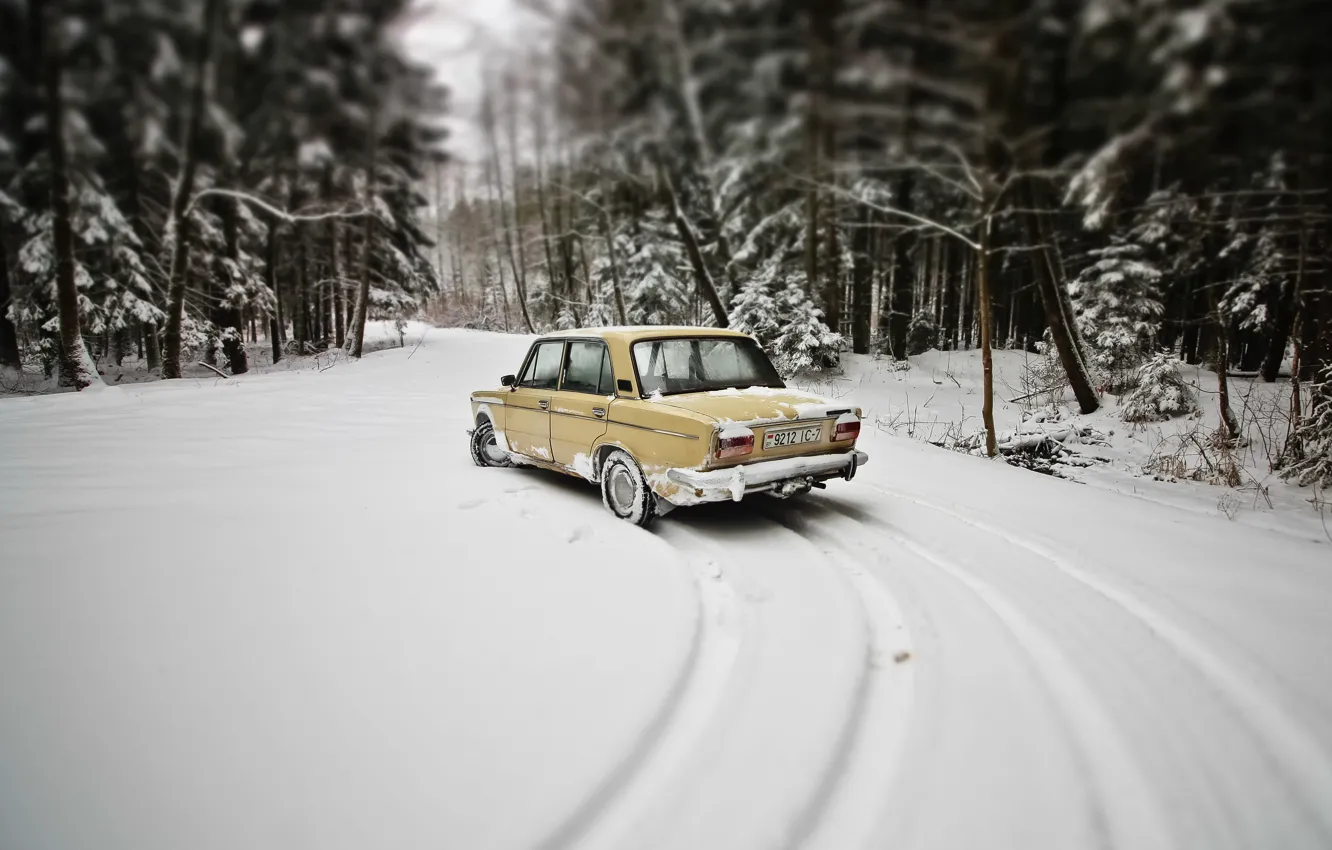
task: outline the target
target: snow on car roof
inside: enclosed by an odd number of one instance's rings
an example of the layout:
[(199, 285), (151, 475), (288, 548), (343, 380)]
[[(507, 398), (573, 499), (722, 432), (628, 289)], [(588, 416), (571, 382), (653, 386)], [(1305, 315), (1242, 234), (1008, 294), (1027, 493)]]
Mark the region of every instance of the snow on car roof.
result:
[(543, 335), (544, 338), (595, 337), (601, 338), (619, 337), (629, 341), (650, 338), (685, 336), (714, 336), (747, 337), (743, 332), (721, 328), (697, 326), (606, 326), (558, 331)]

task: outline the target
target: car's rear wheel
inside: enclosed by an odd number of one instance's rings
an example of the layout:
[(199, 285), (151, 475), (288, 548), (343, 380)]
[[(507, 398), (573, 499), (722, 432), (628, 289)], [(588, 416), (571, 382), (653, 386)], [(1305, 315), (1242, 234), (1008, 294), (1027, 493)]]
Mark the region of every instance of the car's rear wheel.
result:
[(636, 462), (625, 452), (617, 450), (610, 453), (603, 464), (600, 477), (603, 501), (606, 507), (617, 516), (641, 527), (647, 527), (657, 515), (657, 498)]
[(483, 420), (472, 433), (470, 444), (471, 454), (475, 464), (482, 467), (505, 467), (513, 465), (506, 452), (500, 445), (493, 428), (493, 424), (488, 420)]

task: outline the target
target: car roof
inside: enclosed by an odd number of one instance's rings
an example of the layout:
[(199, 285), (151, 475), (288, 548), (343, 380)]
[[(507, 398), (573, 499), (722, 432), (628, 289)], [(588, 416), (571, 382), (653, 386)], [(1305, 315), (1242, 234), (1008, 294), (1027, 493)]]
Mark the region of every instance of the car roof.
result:
[(720, 328), (695, 326), (605, 326), (553, 332), (541, 335), (543, 339), (575, 338), (590, 338), (611, 339), (631, 343), (637, 340), (673, 337), (719, 337), (748, 338), (749, 335), (738, 331)]

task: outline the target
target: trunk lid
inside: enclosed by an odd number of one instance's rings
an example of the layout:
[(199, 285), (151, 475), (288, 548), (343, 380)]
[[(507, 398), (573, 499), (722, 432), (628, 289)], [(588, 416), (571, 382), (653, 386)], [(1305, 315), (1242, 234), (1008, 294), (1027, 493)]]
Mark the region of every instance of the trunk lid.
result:
[[(819, 396), (797, 390), (754, 387), (742, 390), (732, 389), (662, 396), (654, 401), (660, 404), (675, 407), (712, 418), (721, 429), (746, 427), (753, 431), (755, 438), (754, 452), (737, 458), (711, 459), (713, 468), (757, 461), (804, 455), (825, 453), (832, 450), (851, 447), (852, 441), (832, 443), (833, 422), (840, 414), (857, 411), (853, 405), (829, 401)], [(776, 442), (809, 437), (814, 439), (786, 445), (764, 445), (770, 432)], [(784, 436), (787, 431), (799, 432), (799, 437)]]

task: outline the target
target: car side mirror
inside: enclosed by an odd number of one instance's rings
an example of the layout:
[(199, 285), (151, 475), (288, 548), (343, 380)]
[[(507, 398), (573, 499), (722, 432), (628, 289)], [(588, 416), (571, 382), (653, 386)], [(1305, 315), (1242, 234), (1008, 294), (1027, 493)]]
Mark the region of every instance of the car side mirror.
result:
[(507, 387), (513, 386), (516, 382), (516, 376), (511, 374), (502, 376), (501, 381), (502, 386)]

